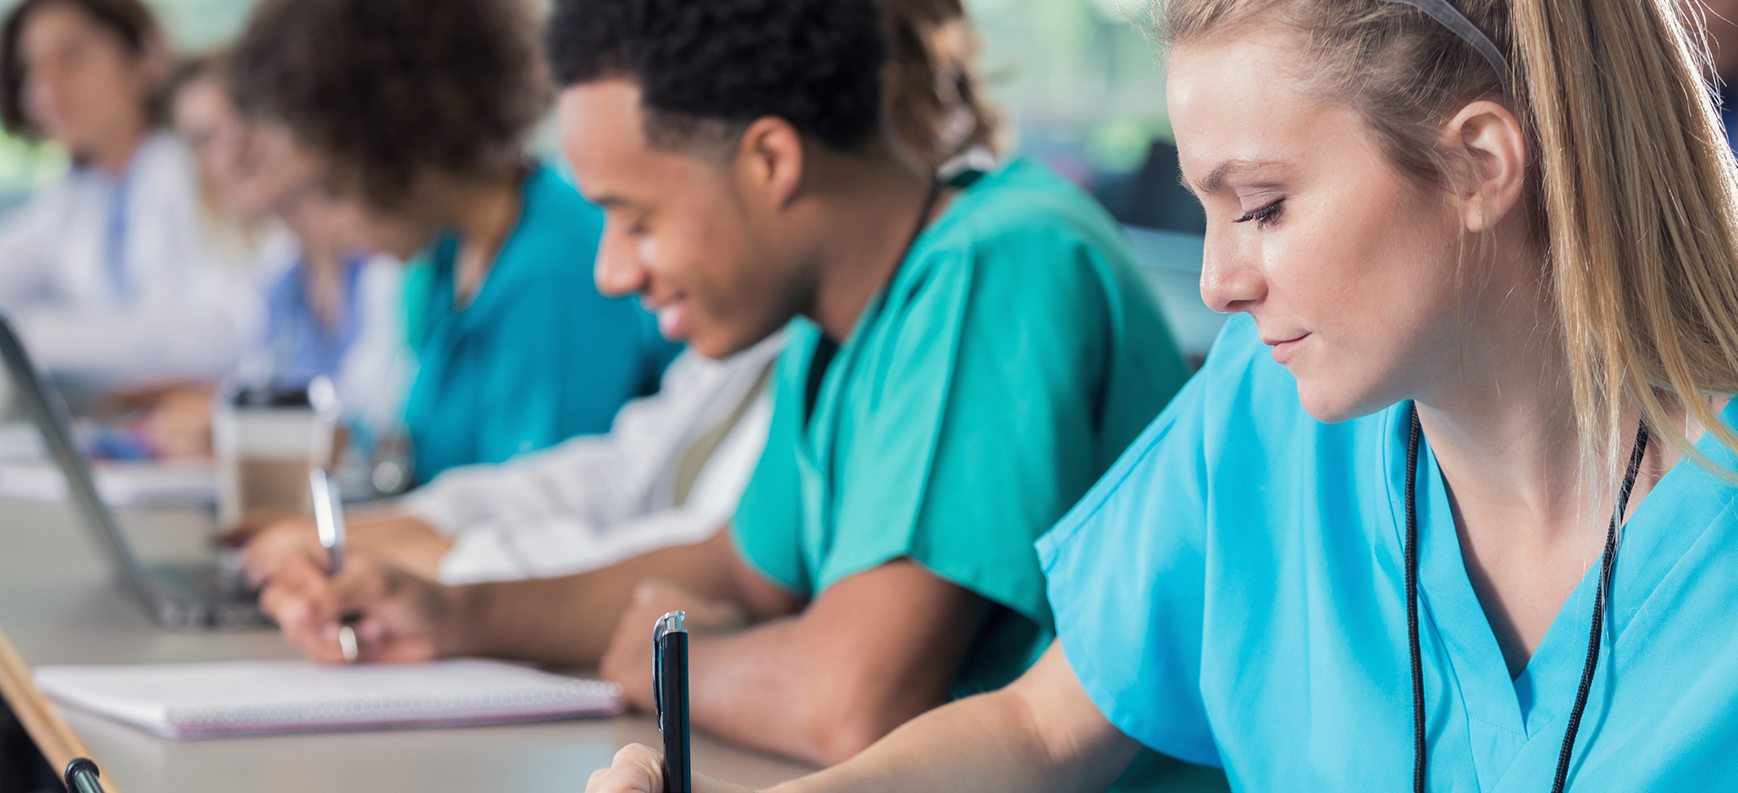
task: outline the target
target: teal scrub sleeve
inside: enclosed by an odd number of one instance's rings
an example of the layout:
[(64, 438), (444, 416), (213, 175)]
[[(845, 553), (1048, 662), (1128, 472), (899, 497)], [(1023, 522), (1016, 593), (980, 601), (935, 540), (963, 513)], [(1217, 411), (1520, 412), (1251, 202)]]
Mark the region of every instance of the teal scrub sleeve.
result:
[[(1248, 368), (1255, 333), (1245, 317), (1228, 322), (1206, 364), (1093, 489), (1038, 543), (1062, 647), (1085, 691), (1114, 726), (1151, 749), (1200, 765), (1219, 765), (1220, 759), (1202, 694), (1207, 564), (1209, 491), (1206, 455), (1215, 422), (1227, 399), (1227, 379)], [(1263, 475), (1258, 465), (1250, 465), (1247, 474), (1256, 482)]]
[(939, 251), (931, 262), (916, 263), (923, 278), (909, 293), (892, 295), (898, 335), (882, 346), (878, 382), (884, 385), (862, 415), (838, 496), (836, 544), (821, 569), (820, 587), (899, 557), (909, 557), (939, 575), (1048, 628), (1051, 623), (1043, 581), (1031, 543), (1061, 516), (1098, 474), (1096, 415), (1109, 353), (1107, 300), (1096, 274), (1095, 251), (1051, 226), (1015, 230), (980, 240), (967, 250)]
[[(528, 452), (551, 446), (570, 436), (561, 425), (571, 396), (558, 373), (550, 371), (553, 361), (575, 362), (569, 345), (559, 343), (558, 327), (539, 298), (518, 307), (522, 310), (500, 312), (497, 317), (499, 324), (487, 330), (486, 350), (477, 350), (469, 358), (472, 368), (468, 375), (482, 379), (478, 409), (473, 414), (478, 462), (499, 463)], [(474, 336), (466, 341), (482, 341)]]
[(770, 376), (772, 408), (768, 437), (757, 465), (738, 503), (731, 530), (735, 548), (745, 564), (773, 582), (806, 598), (815, 592), (803, 557), (801, 486), (796, 447), (802, 411), (801, 395), (786, 388), (786, 370), (799, 370), (801, 356), (812, 355), (816, 334), (805, 320), (796, 320), (786, 328), (786, 343)]

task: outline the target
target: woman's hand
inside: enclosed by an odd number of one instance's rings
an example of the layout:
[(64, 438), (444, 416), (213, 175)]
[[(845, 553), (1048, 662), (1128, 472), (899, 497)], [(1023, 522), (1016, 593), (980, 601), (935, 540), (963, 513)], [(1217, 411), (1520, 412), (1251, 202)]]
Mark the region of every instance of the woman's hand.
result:
[(300, 647), (311, 659), (328, 662), (345, 660), (339, 644), (339, 627), (349, 621), (354, 627), (359, 644), (357, 660), (368, 662), (416, 662), (458, 654), (458, 598), (447, 588), (358, 554), (351, 555), (340, 573), (332, 577), (306, 557), (287, 559), (272, 575), (260, 596), (261, 609), (278, 623), (286, 640)]
[(275, 570), (292, 558), (309, 561), (321, 567), (329, 564), (327, 551), (320, 545), (316, 527), (312, 519), (280, 510), (259, 510), (249, 513), (217, 539), (224, 545), (238, 545), (242, 549), (239, 558), (240, 567), (249, 583), (256, 587), (262, 586)]
[[(611, 766), (592, 773), (585, 793), (663, 793), (663, 760), (660, 752), (644, 745), (631, 744), (617, 753)], [(751, 789), (723, 783), (697, 774), (693, 779), (695, 793), (754, 793)]]

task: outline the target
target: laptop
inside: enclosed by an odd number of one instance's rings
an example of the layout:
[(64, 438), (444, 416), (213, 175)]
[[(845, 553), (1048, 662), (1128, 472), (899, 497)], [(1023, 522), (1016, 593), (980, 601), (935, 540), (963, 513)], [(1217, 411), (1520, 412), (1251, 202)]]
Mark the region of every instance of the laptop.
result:
[(202, 628), (253, 628), (269, 624), (239, 575), (224, 570), (214, 555), (210, 562), (188, 565), (147, 565), (140, 559), (118, 525), (111, 509), (99, 496), (89, 466), (73, 440), (69, 412), (59, 391), (40, 376), (10, 322), (0, 315), (0, 355), (13, 382), (20, 405), (39, 430), (53, 462), (66, 479), (68, 495), (81, 520), (110, 559), (123, 585), (135, 596), (158, 626), (167, 629)]

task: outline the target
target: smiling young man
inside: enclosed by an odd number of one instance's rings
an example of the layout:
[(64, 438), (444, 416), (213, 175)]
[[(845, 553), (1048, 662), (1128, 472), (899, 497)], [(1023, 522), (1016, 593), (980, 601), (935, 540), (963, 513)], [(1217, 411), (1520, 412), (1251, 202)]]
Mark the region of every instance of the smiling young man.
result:
[(360, 609), (364, 658), (387, 660), (474, 653), (559, 662), (597, 663), (641, 707), (651, 705), (650, 627), (668, 609), (688, 610), (694, 724), (755, 747), (824, 763), (847, 758), (904, 721), (950, 698), (1004, 685), (1042, 653), (1053, 631), (1033, 543), (1095, 480), (1182, 384), (1186, 370), (1114, 224), (1089, 198), (1050, 172), (1025, 160), (942, 184), (895, 153), (881, 120), (880, 79), (886, 55), (879, 5), (869, 0), (567, 0), (558, 4), (550, 36), (563, 145), (582, 191), (607, 212), (596, 277), (608, 293), (635, 293), (659, 315), (661, 330), (713, 358), (732, 354), (787, 326), (787, 344), (772, 383), (774, 410), (767, 447), (732, 524), (700, 544), (657, 551), (591, 573), (565, 578), (440, 588), (359, 557), (331, 582), (309, 561), (275, 571), (263, 600), (290, 637), (318, 657), (336, 658), (336, 616)]

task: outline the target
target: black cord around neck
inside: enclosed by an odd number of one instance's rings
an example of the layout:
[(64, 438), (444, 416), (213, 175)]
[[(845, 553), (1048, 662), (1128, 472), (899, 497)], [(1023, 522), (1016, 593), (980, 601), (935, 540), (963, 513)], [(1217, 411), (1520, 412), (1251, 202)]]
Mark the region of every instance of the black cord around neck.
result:
[[(1615, 562), (1617, 527), (1624, 514), (1649, 441), (1649, 433), (1644, 420), (1639, 426), (1626, 472), (1608, 530), (1597, 587), (1588, 646), (1575, 702), (1569, 718), (1556, 769), (1552, 793), (1564, 793), (1574, 745), (1599, 658), (1604, 617), (1604, 607)], [(1415, 757), (1413, 790), (1417, 793), (1426, 793), (1427, 748), (1417, 589), (1418, 565), (1416, 504), (1416, 477), (1422, 428), (1416, 404), (1411, 409), (1406, 486), (1405, 585), (1408, 602), (1409, 643), (1414, 714), (1414, 741)]]

